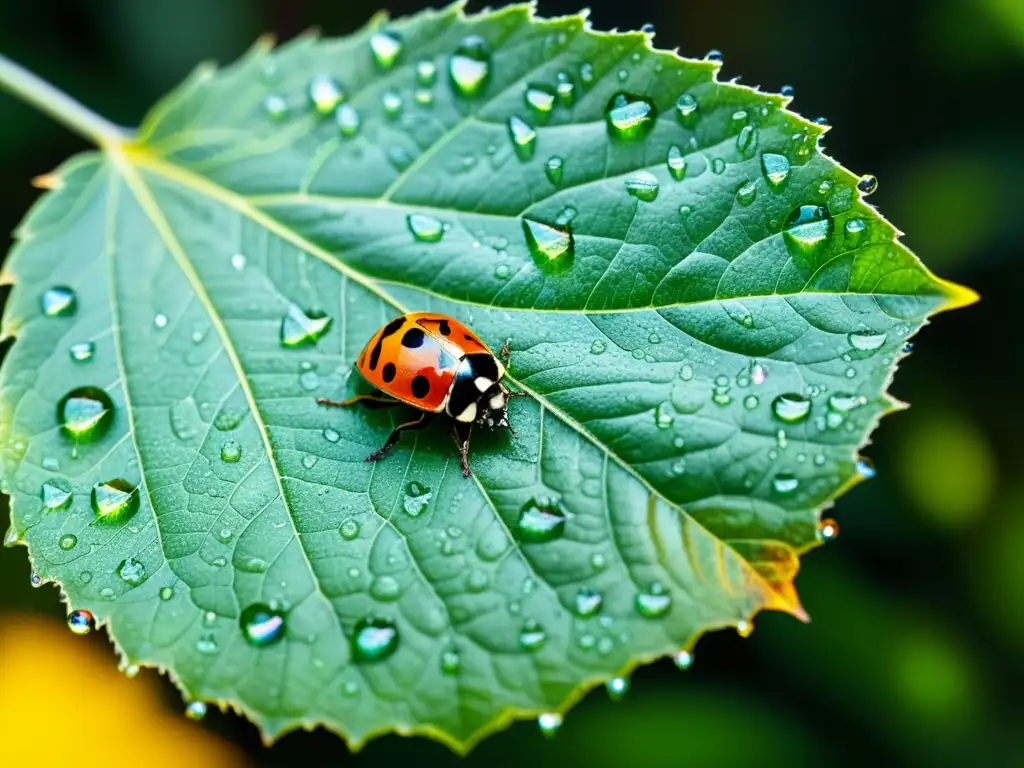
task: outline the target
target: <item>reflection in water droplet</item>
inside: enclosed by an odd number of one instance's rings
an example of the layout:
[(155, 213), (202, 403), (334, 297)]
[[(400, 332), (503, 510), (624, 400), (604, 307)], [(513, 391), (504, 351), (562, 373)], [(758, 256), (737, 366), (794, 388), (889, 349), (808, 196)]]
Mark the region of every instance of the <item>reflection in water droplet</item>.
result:
[(522, 225), (529, 250), (536, 264), (542, 268), (565, 267), (572, 261), (574, 249), (574, 240), (571, 231), (567, 229), (558, 229), (523, 217)]
[(306, 312), (293, 302), (288, 307), (282, 320), (280, 334), (281, 345), (291, 348), (315, 345), (318, 340), (328, 331), (332, 323), (332, 318), (317, 310)]
[(517, 156), (521, 162), (531, 160), (535, 151), (537, 134), (533, 128), (520, 118), (516, 116), (511, 116), (508, 121), (508, 131)]
[(821, 519), (818, 525), (817, 536), (818, 540), (824, 543), (835, 540), (839, 534), (839, 527), (837, 522), (831, 518)]
[(770, 153), (764, 153), (761, 157), (761, 166), (764, 177), (771, 188), (777, 191), (784, 186), (789, 177), (790, 171), (790, 164), (788, 159), (785, 155)]
[(160, 600), (165, 601), (169, 601), (174, 596), (174, 591), (172, 587), (167, 586), (159, 589), (159, 596)]
[(137, 487), (122, 479), (114, 479), (105, 482), (97, 483), (93, 488), (91, 496), (92, 506), (99, 522), (108, 523), (122, 522), (131, 518), (139, 509), (140, 501)]
[(652, 202), (657, 198), (660, 187), (657, 177), (649, 171), (643, 170), (637, 172), (632, 176), (627, 178), (624, 183), (629, 194), (638, 199), (645, 202)]
[(628, 693), (630, 686), (629, 679), (624, 677), (615, 677), (606, 682), (606, 689), (609, 696), (613, 701), (619, 701)]
[(560, 537), (564, 534), (567, 512), (555, 498), (540, 496), (531, 499), (522, 507), (518, 520), (519, 540), (535, 543), (551, 541)]
[(720, 63), (724, 61), (724, 55), (720, 50), (716, 49), (710, 49), (705, 55), (705, 60)]
[(693, 660), (693, 655), (690, 651), (684, 650), (680, 650), (673, 658), (674, 665), (681, 670), (687, 670), (692, 666)]
[(539, 715), (537, 720), (538, 726), (543, 735), (549, 738), (553, 738), (561, 726), (563, 721), (562, 715), (556, 712), (550, 712)]
[(632, 140), (644, 138), (654, 127), (656, 112), (653, 102), (645, 97), (619, 92), (614, 95), (606, 107), (606, 120), (609, 132), (613, 138), (621, 140)]
[(65, 435), (78, 441), (99, 439), (108, 431), (114, 419), (114, 405), (105, 391), (96, 387), (87, 386), (74, 389), (62, 398), (57, 407), (57, 417)]
[(95, 620), (93, 614), (87, 610), (75, 610), (70, 613), (67, 618), (67, 625), (72, 632), (77, 635), (85, 635), (91, 632), (95, 626)]
[(797, 477), (790, 473), (780, 473), (772, 479), (772, 486), (775, 492), (781, 494), (788, 494), (794, 492), (799, 486), (799, 481)]
[(44, 291), (40, 299), (41, 308), (44, 314), (49, 317), (68, 316), (73, 315), (76, 309), (77, 303), (76, 295), (72, 289), (66, 286), (55, 286)]
[(577, 616), (582, 617), (590, 617), (597, 613), (601, 606), (603, 598), (599, 592), (587, 587), (581, 587), (575, 596), (574, 609)]
[(30, 584), (32, 588), (37, 588), (42, 587), (43, 581), (39, 574), (34, 571), (30, 573)]
[(370, 36), (370, 46), (375, 62), (381, 70), (388, 70), (393, 66), (401, 54), (403, 46), (400, 38), (397, 34), (387, 31), (379, 31)]
[(461, 665), (461, 658), (456, 647), (450, 646), (442, 652), (440, 660), (440, 665), (442, 673), (446, 675), (455, 675), (460, 671)]
[(797, 393), (788, 393), (779, 396), (772, 402), (772, 410), (775, 416), (786, 423), (798, 423), (807, 419), (811, 409), (811, 400)]
[(406, 492), (403, 504), (405, 512), (411, 516), (416, 517), (421, 514), (428, 504), (432, 496), (432, 491), (426, 487), (417, 482), (413, 481), (406, 486)]
[(802, 258), (815, 255), (827, 247), (833, 232), (833, 220), (825, 206), (802, 205), (792, 211), (786, 221), (783, 236), (787, 246), (794, 256)]
[(354, 136), (358, 133), (361, 123), (361, 118), (357, 110), (352, 106), (348, 104), (340, 104), (335, 112), (335, 120), (340, 134), (345, 137), (350, 137)]
[(285, 625), (285, 617), (282, 611), (276, 610), (265, 604), (255, 603), (244, 609), (240, 616), (239, 622), (243, 637), (249, 644), (255, 647), (265, 647), (279, 641), (284, 637)]
[(352, 659), (358, 663), (370, 663), (382, 661), (389, 657), (396, 651), (399, 644), (399, 632), (394, 622), (385, 619), (373, 618), (368, 618), (359, 621), (355, 627), (352, 642)]
[(862, 479), (871, 479), (875, 477), (877, 473), (877, 471), (871, 461), (864, 457), (860, 457), (855, 464), (855, 471)]
[(140, 561), (134, 558), (129, 558), (122, 561), (118, 567), (117, 573), (121, 580), (133, 587), (142, 583), (146, 577), (146, 570), (144, 564)]
[(671, 607), (672, 603), (671, 595), (667, 593), (659, 582), (653, 582), (646, 591), (639, 592), (635, 595), (634, 604), (638, 613), (645, 618), (659, 618), (665, 615)]
[(523, 625), (518, 635), (518, 644), (521, 649), (531, 652), (538, 650), (543, 646), (547, 638), (546, 632), (539, 623), (532, 619), (526, 621)]
[(486, 85), (490, 75), (491, 63), (491, 54), (487, 44), (480, 36), (470, 36), (463, 39), (453, 55), (449, 59), (448, 69), (451, 82), (458, 94), (463, 97), (470, 98), (480, 94)]
[(423, 214), (411, 214), (407, 216), (407, 226), (417, 241), (431, 243), (440, 241), (443, 237), (444, 233), (444, 227), (441, 221), (431, 216)]
[(185, 715), (188, 719), (196, 721), (203, 719), (207, 712), (207, 705), (201, 701), (193, 701), (188, 704), (185, 710)]

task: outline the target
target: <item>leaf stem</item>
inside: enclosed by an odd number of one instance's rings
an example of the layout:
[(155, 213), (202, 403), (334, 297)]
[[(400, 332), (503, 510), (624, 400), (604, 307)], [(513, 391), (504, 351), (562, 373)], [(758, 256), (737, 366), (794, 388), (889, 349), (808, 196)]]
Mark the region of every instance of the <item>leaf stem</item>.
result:
[(0, 54), (0, 89), (5, 90), (52, 117), (75, 132), (103, 148), (113, 145), (124, 144), (132, 139), (132, 131), (116, 125), (86, 107), (70, 96), (15, 62)]

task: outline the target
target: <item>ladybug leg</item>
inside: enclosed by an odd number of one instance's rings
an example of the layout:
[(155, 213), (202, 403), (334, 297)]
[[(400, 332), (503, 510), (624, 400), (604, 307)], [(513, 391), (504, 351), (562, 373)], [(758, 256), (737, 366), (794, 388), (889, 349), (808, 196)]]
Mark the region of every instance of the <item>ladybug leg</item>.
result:
[(394, 429), (382, 447), (378, 450), (366, 457), (365, 461), (371, 462), (381, 460), (387, 453), (399, 440), (403, 431), (421, 429), (428, 423), (429, 417), (433, 415), (431, 412), (423, 412), (417, 419), (401, 424)]
[(324, 398), (317, 398), (317, 404), (333, 407), (347, 407), (357, 403), (361, 403), (366, 407), (373, 409), (389, 407), (398, 404), (397, 400), (385, 397), (380, 392), (375, 390), (373, 393), (357, 395), (344, 401), (336, 401)]
[(499, 355), (504, 365), (507, 367), (510, 361), (510, 344), (511, 340), (509, 337), (504, 343), (499, 352)]
[(468, 462), (469, 440), (472, 429), (473, 423), (469, 422), (456, 421), (454, 427), (455, 436), (460, 448), (460, 455), (463, 477), (469, 477), (471, 473)]

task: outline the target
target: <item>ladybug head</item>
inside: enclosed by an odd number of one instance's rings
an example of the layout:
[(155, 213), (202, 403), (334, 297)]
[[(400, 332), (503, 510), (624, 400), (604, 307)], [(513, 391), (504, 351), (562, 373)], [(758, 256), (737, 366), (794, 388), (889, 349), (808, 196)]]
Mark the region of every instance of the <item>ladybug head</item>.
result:
[(507, 407), (508, 391), (500, 383), (496, 383), (483, 393), (478, 403), (478, 410), (477, 423), (490, 429), (503, 428), (509, 428)]

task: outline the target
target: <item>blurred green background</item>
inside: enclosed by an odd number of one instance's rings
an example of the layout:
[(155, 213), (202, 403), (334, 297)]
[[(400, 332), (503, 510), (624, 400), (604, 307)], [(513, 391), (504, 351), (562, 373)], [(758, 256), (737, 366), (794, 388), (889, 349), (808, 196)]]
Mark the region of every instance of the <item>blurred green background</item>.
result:
[[(693, 669), (682, 674), (668, 660), (637, 671), (628, 696), (615, 703), (597, 690), (572, 711), (554, 741), (544, 739), (533, 723), (521, 723), (484, 742), (464, 762), (469, 765), (588, 765), (793, 766), (882, 761), (887, 765), (1024, 765), (1024, 483), (1024, 409), (1020, 408), (1024, 346), (1013, 337), (1022, 300), (1014, 295), (1024, 279), (1024, 141), (1020, 104), (1024, 74), (1024, 0), (862, 0), (847, 2), (730, 0), (591, 2), (594, 27), (632, 29), (654, 22), (659, 45), (698, 57), (711, 47), (725, 51), (724, 75), (773, 90), (790, 83), (797, 90), (793, 108), (812, 118), (823, 114), (835, 128), (826, 138), (827, 152), (857, 173), (875, 173), (881, 184), (871, 201), (906, 234), (904, 240), (935, 272), (981, 291), (982, 303), (938, 319), (915, 340), (915, 351), (897, 375), (891, 392), (914, 407), (886, 419), (865, 451), (879, 475), (842, 498), (831, 512), (843, 530), (838, 540), (806, 557), (796, 584), (814, 621), (807, 627), (783, 615), (762, 614), (750, 640), (719, 632), (700, 641)], [(64, 612), (55, 588), (31, 589), (26, 554), (21, 549), (0, 551), (0, 738), (16, 764), (110, 764), (130, 760), (181, 765), (370, 765), (401, 760), (455, 765), (461, 761), (437, 744), (389, 735), (351, 756), (341, 741), (323, 732), (291, 734), (267, 750), (253, 727), (238, 717), (211, 712), (200, 725), (183, 721), (180, 699), (166, 680), (149, 670), (130, 681), (120, 676), (104, 635), (76, 639), (62, 627)], [(0, 5), (0, 49), (115, 121), (132, 124), (202, 58), (230, 62), (266, 29), (286, 40), (313, 25), (330, 35), (350, 33), (368, 19), (376, 4), (326, 0), (4, 0)], [(27, 183), (85, 145), (45, 117), (0, 93), (0, 231), (11, 232), (39, 193)], [(571, 2), (544, 0), (539, 12), (554, 16), (579, 10)], [(397, 0), (387, 5), (395, 16), (418, 10), (419, 3)]]

